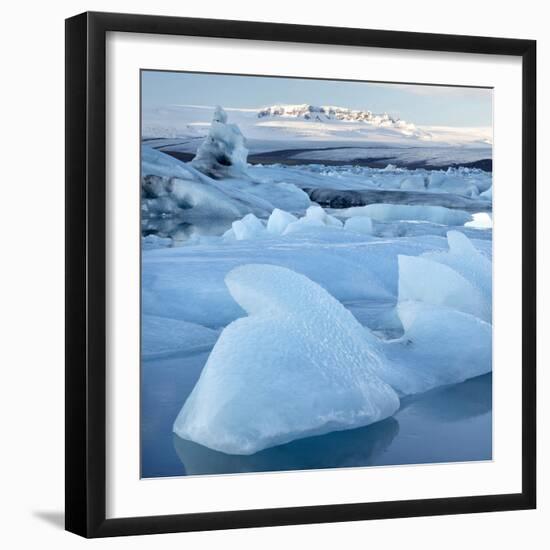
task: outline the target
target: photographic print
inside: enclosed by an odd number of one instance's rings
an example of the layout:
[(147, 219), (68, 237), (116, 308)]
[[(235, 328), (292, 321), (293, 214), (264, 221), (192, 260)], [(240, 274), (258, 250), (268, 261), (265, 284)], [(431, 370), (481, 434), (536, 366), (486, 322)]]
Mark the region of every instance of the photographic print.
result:
[(146, 478), (484, 461), (492, 460), (492, 135), (493, 89), (435, 85), (141, 70), (141, 477)]

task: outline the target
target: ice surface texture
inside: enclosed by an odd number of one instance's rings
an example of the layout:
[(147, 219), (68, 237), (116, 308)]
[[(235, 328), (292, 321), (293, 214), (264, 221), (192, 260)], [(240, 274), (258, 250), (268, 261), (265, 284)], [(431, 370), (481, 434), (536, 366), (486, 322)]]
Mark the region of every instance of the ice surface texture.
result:
[(198, 382), (175, 422), (173, 431), (181, 437), (229, 454), (249, 454), (299, 438), (367, 425), (392, 415), (400, 407), (396, 392), (373, 372), (379, 370), (384, 359), (368, 342), (363, 328), (343, 306), (318, 285), (302, 275), (282, 267), (250, 264), (235, 269), (227, 275), (226, 282), (232, 296), (249, 315), (225, 327), (211, 354)]

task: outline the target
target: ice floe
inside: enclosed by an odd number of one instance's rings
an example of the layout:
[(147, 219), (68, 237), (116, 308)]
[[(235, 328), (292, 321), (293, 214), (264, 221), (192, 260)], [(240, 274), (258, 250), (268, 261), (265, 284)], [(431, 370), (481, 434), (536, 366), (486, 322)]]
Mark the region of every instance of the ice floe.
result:
[(460, 210), (447, 208), (440, 206), (414, 205), (380, 204), (382, 203), (357, 207), (353, 207), (341, 210), (340, 215), (344, 217), (363, 216), (367, 216), (376, 221), (386, 222), (391, 221), (424, 221), (444, 225), (463, 225), (473, 217), (467, 212)]
[[(449, 251), (427, 257), (399, 256), (399, 292), (396, 309), (403, 332), (401, 337), (389, 340), (380, 338), (358, 322), (354, 316), (318, 284), (296, 272), (275, 265), (247, 264), (232, 270), (225, 280), (232, 297), (248, 315), (228, 324), (216, 343), (198, 382), (175, 422), (173, 431), (181, 437), (228, 454), (250, 454), (300, 438), (371, 424), (392, 414), (399, 405), (398, 397), (427, 391), (440, 385), (457, 383), (490, 371), (492, 358), (490, 310), (482, 290), (488, 261), (461, 233), (449, 232)], [(467, 267), (462, 274), (450, 267), (460, 255)]]
[(360, 233), (372, 235), (373, 231), (373, 224), (371, 219), (367, 216), (357, 216), (355, 217), (351, 217), (346, 220), (344, 226), (346, 230), (354, 231)]
[(232, 454), (249, 454), (299, 438), (367, 425), (392, 415), (399, 408), (399, 399), (394, 390), (374, 373), (385, 359), (368, 343), (363, 329), (350, 312), (318, 285), (301, 275), (282, 267), (252, 264), (239, 267), (228, 274), (226, 281), (232, 296), (248, 314), (225, 328), (210, 355), (198, 382), (174, 423), (174, 430), (177, 435), (216, 450)]

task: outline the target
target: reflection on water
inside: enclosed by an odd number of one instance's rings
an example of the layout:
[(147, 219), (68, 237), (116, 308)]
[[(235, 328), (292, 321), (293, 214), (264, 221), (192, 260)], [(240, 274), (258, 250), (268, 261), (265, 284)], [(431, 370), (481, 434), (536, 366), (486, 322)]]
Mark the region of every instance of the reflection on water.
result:
[(326, 435), (297, 440), (287, 444), (267, 449), (248, 456), (224, 454), (180, 438), (174, 434), (174, 446), (187, 475), (213, 474), (332, 468), (361, 465), (370, 465), (375, 457), (383, 453), (399, 432), (398, 422), (393, 417), (373, 425), (358, 429), (335, 432)]
[(401, 399), (401, 412), (409, 408), (417, 415), (446, 422), (458, 422), (486, 414), (492, 410), (492, 376), (489, 374), (471, 379), (459, 384), (442, 387), (417, 396)]
[(230, 455), (215, 451), (173, 435), (174, 448), (184, 468), (184, 475), (198, 475), (353, 467), (490, 460), (492, 456), (492, 378), (489, 374), (455, 385), (439, 388), (420, 395), (403, 399), (401, 408), (394, 417), (366, 427), (297, 440), (287, 444), (267, 449), (250, 456)]
[(492, 378), (491, 373), (459, 384), (438, 388), (417, 396), (402, 398), (400, 410), (390, 419), (362, 428), (342, 431), (295, 441), (248, 456), (226, 455), (174, 436), (172, 430), (173, 423), (183, 404), (195, 385), (208, 356), (208, 351), (194, 354), (181, 354), (142, 361), (141, 382), (141, 477), (155, 477), (291, 470), (414, 464), (490, 460), (492, 456)]

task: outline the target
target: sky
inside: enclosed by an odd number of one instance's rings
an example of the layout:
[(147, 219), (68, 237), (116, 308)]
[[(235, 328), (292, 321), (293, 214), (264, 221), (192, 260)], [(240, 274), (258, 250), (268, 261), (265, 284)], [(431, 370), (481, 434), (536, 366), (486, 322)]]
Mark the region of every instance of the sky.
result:
[(170, 105), (200, 105), (209, 106), (220, 105), (225, 108), (258, 108), (276, 104), (296, 104), (331, 105), (371, 111), (375, 113), (386, 112), (390, 115), (418, 125), (465, 127), (492, 126), (492, 89), (384, 83), (358, 82), (330, 80), (313, 80), (293, 78), (245, 76), (178, 72), (142, 71), (142, 103), (144, 108), (160, 107)]

